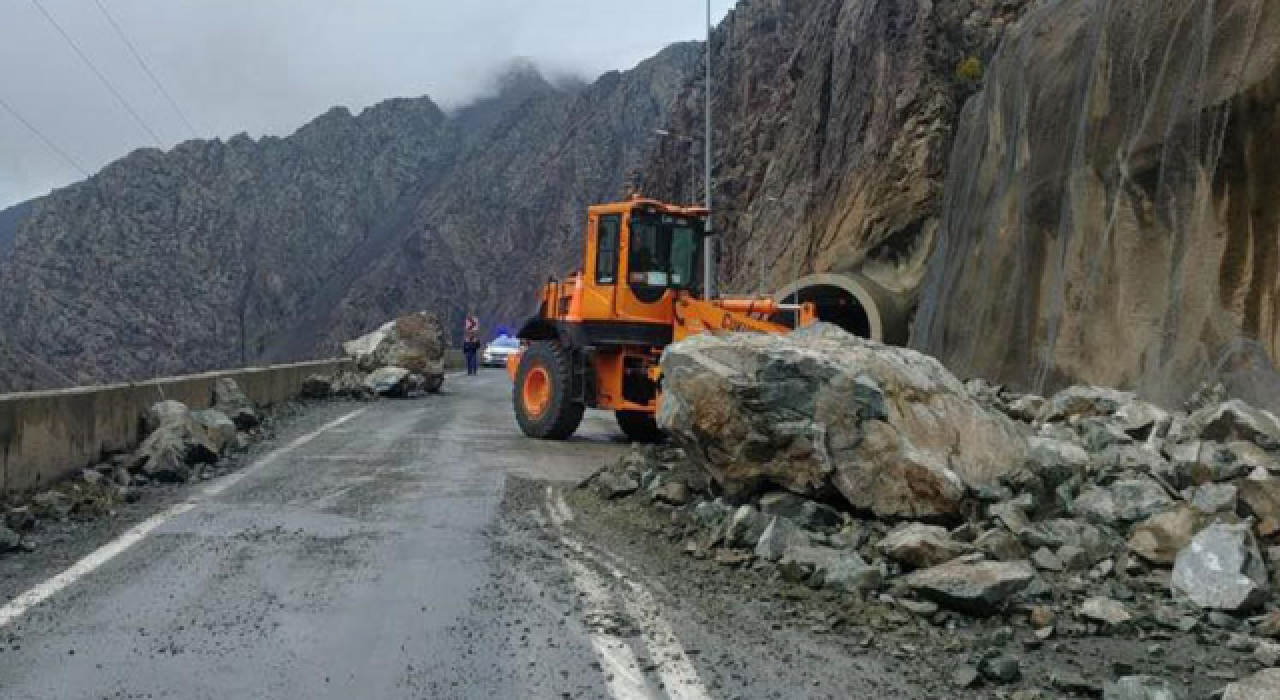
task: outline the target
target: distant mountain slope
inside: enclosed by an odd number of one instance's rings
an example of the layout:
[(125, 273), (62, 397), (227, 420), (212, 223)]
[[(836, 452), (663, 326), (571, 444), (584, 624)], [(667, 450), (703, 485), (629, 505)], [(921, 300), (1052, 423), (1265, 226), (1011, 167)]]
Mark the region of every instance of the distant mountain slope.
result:
[[(0, 274), (0, 326), (10, 351), (37, 357), (71, 383), (86, 384), (320, 355), (335, 351), (336, 343), (407, 309), (436, 309), (455, 325), (469, 308), (495, 324), (525, 312), (538, 281), (573, 264), (586, 203), (617, 196), (699, 60), (697, 46), (677, 44), (628, 72), (607, 74), (585, 88), (556, 88), (525, 65), (507, 76), (497, 94), (448, 115), (427, 98), (390, 100), (356, 115), (336, 108), (288, 137), (187, 142), (166, 153), (143, 149), (113, 164), (87, 181), (51, 194), (34, 213)], [(0, 391), (18, 386), (21, 369), (0, 363)]]
[(34, 201), (22, 203), (0, 211), (0, 264), (5, 259), (13, 244), (19, 227), (30, 214), (34, 206)]

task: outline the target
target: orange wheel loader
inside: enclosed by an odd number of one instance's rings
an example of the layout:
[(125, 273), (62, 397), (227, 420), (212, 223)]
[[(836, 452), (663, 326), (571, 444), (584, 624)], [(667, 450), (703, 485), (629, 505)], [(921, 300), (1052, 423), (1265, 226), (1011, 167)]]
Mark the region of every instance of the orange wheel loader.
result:
[(661, 398), (660, 358), (664, 347), (694, 334), (717, 331), (785, 332), (815, 320), (813, 304), (782, 305), (769, 298), (699, 299), (706, 209), (666, 204), (637, 196), (624, 202), (589, 207), (585, 233), (585, 258), (581, 268), (564, 280), (551, 280), (543, 289), (537, 313), (525, 322), (518, 333), (524, 349), (508, 359), (507, 369), (514, 382), (513, 401), (518, 424), (528, 437), (563, 440), (575, 433), (587, 408), (615, 411), (619, 428), (633, 441), (652, 442), (662, 438), (655, 417)]

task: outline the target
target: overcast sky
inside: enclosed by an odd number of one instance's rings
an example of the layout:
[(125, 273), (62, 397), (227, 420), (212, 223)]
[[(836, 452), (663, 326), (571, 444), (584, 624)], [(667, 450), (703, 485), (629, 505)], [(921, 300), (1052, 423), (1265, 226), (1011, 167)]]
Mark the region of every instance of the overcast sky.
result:
[[(335, 104), (360, 109), (388, 97), (430, 95), (444, 107), (461, 105), (486, 88), (489, 78), (515, 57), (529, 57), (550, 73), (572, 73), (592, 78), (607, 70), (629, 68), (669, 43), (703, 36), (705, 4), (700, 0), (207, 0), (0, 0), (0, 208), (71, 182), (138, 147), (173, 144), (191, 137), (227, 136), (240, 132), (284, 135)], [(77, 55), (73, 42), (119, 94), (127, 108)], [(716, 22), (725, 15), (734, 0), (711, 0)], [(141, 65), (107, 18), (113, 19), (143, 59)], [(50, 146), (8, 111), (17, 112), (48, 139)], [(42, 6), (70, 37), (70, 43), (41, 12)], [(162, 88), (147, 76), (149, 68)]]

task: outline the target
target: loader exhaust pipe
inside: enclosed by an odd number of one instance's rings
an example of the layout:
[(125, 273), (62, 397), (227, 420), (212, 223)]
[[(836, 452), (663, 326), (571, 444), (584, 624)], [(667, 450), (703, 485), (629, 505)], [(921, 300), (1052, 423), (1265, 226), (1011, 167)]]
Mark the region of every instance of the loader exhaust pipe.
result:
[(909, 340), (910, 302), (889, 291), (859, 272), (813, 275), (800, 279), (785, 287), (775, 295), (775, 300), (784, 304), (813, 303), (819, 319), (834, 324), (855, 335), (887, 344), (905, 346)]

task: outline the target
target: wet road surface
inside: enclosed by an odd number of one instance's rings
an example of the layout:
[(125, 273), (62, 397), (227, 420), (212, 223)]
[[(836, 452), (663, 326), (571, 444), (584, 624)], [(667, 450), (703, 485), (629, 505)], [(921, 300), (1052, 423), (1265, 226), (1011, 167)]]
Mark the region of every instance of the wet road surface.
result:
[[(593, 644), (588, 611), (565, 586), (564, 610), (553, 613), (541, 601), (508, 601), (501, 589), (516, 571), (486, 533), (497, 518), (507, 479), (517, 477), (570, 483), (625, 450), (608, 415), (591, 415), (578, 440), (568, 444), (533, 442), (521, 437), (509, 412), (507, 378), (497, 371), (449, 379), (448, 394), (424, 400), (354, 405), (337, 420), (285, 444), (240, 472), (193, 492), (190, 498), (134, 531), (26, 599), (27, 609), (11, 600), (0, 620), (0, 696), (7, 700), (107, 698), (359, 698), (619, 696)], [(523, 619), (559, 617), (547, 643), (520, 650)]]

